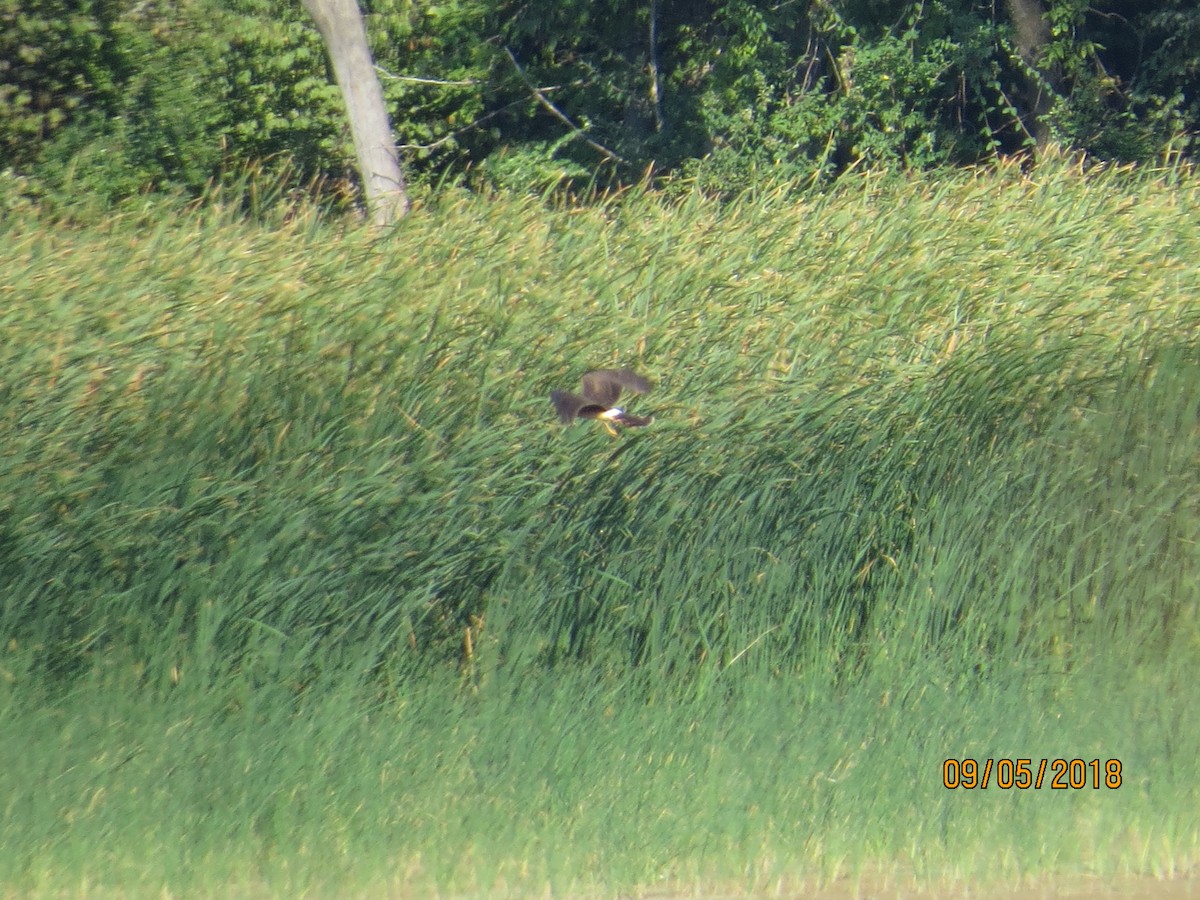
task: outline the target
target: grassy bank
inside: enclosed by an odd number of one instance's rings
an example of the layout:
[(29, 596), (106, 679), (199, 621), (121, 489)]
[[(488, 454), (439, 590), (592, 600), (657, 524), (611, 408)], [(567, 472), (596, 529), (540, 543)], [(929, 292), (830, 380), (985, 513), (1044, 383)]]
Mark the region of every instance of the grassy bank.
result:
[[(1187, 178), (1042, 171), (863, 181), (817, 197), (767, 191), (732, 205), (639, 196), (585, 210), (515, 200), (442, 197), (384, 237), (338, 232), (301, 214), (275, 228), (245, 224), (220, 211), (156, 208), (83, 227), (15, 214), (3, 222), (0, 419), (7, 450), (0, 463), (0, 885), (41, 893), (572, 893), (715, 883), (746, 892), (870, 871), (938, 883), (1077, 873), (1171, 875), (1196, 866), (1195, 666), (1200, 649), (1200, 416), (1199, 185)], [(654, 427), (619, 438), (553, 421), (546, 395), (596, 365), (635, 365), (657, 383), (633, 410), (658, 416)], [(1124, 779), (1117, 790), (945, 790), (946, 757), (1120, 759)]]

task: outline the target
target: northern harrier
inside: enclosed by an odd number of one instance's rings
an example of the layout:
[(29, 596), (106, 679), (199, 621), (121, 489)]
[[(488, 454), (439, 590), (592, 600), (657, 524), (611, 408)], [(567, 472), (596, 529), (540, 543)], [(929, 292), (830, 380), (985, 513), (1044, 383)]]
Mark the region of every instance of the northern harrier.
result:
[(582, 377), (581, 396), (558, 390), (551, 392), (551, 400), (562, 422), (568, 425), (577, 418), (595, 419), (601, 422), (610, 435), (617, 436), (616, 425), (628, 427), (643, 427), (653, 423), (653, 417), (644, 418), (630, 415), (615, 405), (623, 389), (639, 394), (648, 392), (651, 388), (650, 381), (628, 369), (607, 369), (588, 372)]

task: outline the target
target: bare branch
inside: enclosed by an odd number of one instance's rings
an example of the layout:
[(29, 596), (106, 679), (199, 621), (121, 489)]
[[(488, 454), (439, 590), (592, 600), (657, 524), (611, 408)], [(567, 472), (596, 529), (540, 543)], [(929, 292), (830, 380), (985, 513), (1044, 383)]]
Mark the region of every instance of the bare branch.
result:
[(605, 157), (617, 163), (628, 165), (627, 161), (614, 152), (594, 141), (565, 114), (548, 99), (543, 92), (531, 82), (510, 49), (505, 47), (505, 52), (522, 80), (540, 105), (569, 128), (571, 132)]
[(483, 81), (470, 79), (466, 80), (442, 80), (412, 76), (398, 75), (391, 73), (376, 64), (375, 71), (389, 80), (410, 82), (414, 83), (447, 86), (467, 86), (480, 85)]

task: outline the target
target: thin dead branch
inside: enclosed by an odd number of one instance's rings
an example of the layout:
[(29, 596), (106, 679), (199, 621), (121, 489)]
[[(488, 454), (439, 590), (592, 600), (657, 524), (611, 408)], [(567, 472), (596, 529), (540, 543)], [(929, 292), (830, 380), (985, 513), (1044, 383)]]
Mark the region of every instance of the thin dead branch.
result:
[(624, 165), (628, 164), (627, 160), (593, 140), (563, 112), (548, 99), (541, 89), (534, 85), (521, 67), (515, 56), (509, 48), (505, 47), (505, 52), (522, 80), (539, 104), (570, 129), (574, 136), (578, 137), (603, 156), (610, 160)]

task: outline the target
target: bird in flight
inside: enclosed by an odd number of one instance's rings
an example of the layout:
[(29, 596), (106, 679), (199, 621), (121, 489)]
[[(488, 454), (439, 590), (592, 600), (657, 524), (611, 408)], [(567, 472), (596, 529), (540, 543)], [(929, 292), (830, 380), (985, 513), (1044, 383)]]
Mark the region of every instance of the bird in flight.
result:
[(588, 372), (583, 376), (580, 395), (558, 390), (551, 392), (551, 400), (562, 422), (568, 425), (577, 418), (598, 419), (612, 437), (618, 434), (615, 426), (634, 427), (643, 427), (653, 423), (653, 417), (644, 418), (631, 415), (615, 405), (624, 389), (640, 395), (651, 390), (651, 382), (629, 369), (606, 369)]

